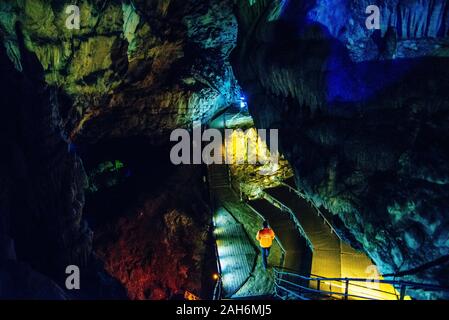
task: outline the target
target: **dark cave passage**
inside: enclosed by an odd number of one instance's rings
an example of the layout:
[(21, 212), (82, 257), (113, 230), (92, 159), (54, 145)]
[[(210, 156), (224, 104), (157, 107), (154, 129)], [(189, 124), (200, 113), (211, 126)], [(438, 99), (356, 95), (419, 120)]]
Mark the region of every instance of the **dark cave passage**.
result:
[[(214, 287), (213, 273), (217, 273), (214, 246), (210, 229), (211, 217), (208, 208), (208, 194), (203, 183), (204, 167), (199, 165), (192, 168), (180, 168), (173, 165), (169, 158), (170, 148), (166, 146), (155, 146), (147, 139), (140, 136), (99, 142), (93, 145), (77, 145), (77, 151), (83, 159), (89, 182), (87, 190), (84, 216), (94, 232), (93, 250), (103, 262), (108, 272), (123, 283), (131, 299), (183, 299), (185, 290), (205, 299), (211, 298)], [(200, 192), (185, 190), (193, 186)]]
[[(350, 299), (449, 299), (449, 143), (449, 0), (432, 1), (412, 0), (351, 0), (153, 0), (77, 1), (79, 29), (66, 26), (68, 0), (9, 0), (0, 2), (0, 149), (0, 298), (111, 299), (155, 300), (196, 298), (210, 299), (217, 288), (224, 290), (214, 298)], [(244, 163), (179, 165), (172, 164), (170, 135), (177, 130), (189, 130), (199, 121), (204, 129), (242, 129), (231, 134), (233, 155)], [(269, 154), (272, 140), (280, 155), (276, 163), (249, 163), (248, 147), (256, 154)], [(82, 272), (82, 289), (68, 289), (66, 267), (75, 266)], [(269, 228), (277, 235), (269, 242), (271, 253), (264, 269), (259, 232), (271, 235)], [(378, 25), (372, 30), (367, 23), (367, 7), (378, 9)], [(258, 129), (276, 131), (276, 138), (259, 144)], [(367, 286), (365, 279), (377, 280)]]
[(130, 138), (114, 139), (90, 145), (77, 146), (77, 150), (83, 161), (89, 180), (89, 185), (86, 197), (85, 217), (93, 227), (103, 222), (113, 220), (126, 213), (143, 193), (153, 193), (160, 192), (163, 187), (164, 183), (173, 172), (175, 166), (171, 164), (169, 157), (169, 147), (154, 147), (147, 138), (132, 137)]

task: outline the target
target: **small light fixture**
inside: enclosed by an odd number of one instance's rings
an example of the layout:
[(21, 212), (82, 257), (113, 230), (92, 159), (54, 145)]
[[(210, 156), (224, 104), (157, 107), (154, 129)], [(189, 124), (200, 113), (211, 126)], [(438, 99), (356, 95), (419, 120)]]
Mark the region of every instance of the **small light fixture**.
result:
[(213, 280), (217, 281), (220, 277), (218, 273), (214, 273), (212, 276)]
[(246, 100), (244, 96), (241, 96), (240, 99), (240, 108), (243, 109), (247, 108), (247, 104)]

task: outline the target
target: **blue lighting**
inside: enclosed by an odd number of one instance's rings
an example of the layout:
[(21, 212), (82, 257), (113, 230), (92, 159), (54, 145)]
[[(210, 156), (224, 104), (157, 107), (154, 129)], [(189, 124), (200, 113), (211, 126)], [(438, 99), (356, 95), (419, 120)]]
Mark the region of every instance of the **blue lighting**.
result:
[(241, 96), (240, 99), (240, 107), (241, 109), (245, 109), (249, 106), (248, 105), (244, 96)]
[[(366, 7), (363, 1), (353, 5), (350, 0), (316, 0), (307, 2), (283, 0), (278, 11), (274, 12), (271, 18), (275, 20), (284, 20), (291, 25), (296, 25), (298, 36), (312, 26), (320, 30), (329, 50), (327, 56), (323, 55), (325, 72), (326, 98), (327, 103), (354, 103), (369, 100), (375, 97), (383, 90), (399, 84), (410, 71), (418, 64), (418, 60), (406, 59), (378, 60), (371, 55), (371, 51), (367, 48), (358, 50), (355, 58), (348, 47), (349, 42), (356, 43), (369, 37), (371, 33), (364, 29), (364, 19), (358, 22), (354, 13), (355, 7), (362, 13), (362, 18)], [(398, 30), (400, 35), (402, 30)]]

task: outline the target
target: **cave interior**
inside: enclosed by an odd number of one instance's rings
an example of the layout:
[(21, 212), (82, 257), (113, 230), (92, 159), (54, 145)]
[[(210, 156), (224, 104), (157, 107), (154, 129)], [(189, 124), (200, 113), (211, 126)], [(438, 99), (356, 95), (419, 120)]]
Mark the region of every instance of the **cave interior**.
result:
[[(107, 1), (25, 0), (5, 0), (0, 3), (0, 247), (0, 299), (105, 299), (168, 300), (215, 299), (356, 300), (449, 299), (449, 26), (449, 0), (115, 0)], [(266, 220), (276, 234), (265, 269), (256, 234)], [(173, 161), (174, 147), (182, 145), (183, 161)], [(82, 278), (70, 278), (73, 265)]]

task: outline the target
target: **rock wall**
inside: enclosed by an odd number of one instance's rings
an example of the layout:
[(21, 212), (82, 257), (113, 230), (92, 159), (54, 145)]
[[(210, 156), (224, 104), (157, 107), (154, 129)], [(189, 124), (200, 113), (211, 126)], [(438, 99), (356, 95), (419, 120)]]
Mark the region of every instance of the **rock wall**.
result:
[[(448, 133), (449, 105), (448, 82), (449, 72), (447, 18), (449, 9), (445, 1), (377, 1), (382, 9), (382, 32), (376, 32), (364, 29), (366, 1), (262, 1), (238, 2), (239, 44), (233, 59), (237, 77), (247, 97), (250, 110), (259, 128), (280, 128), (280, 144), (286, 157), (294, 169), (298, 186), (317, 204), (324, 207), (339, 217), (384, 274), (394, 274), (407, 280), (448, 285), (446, 274), (449, 269), (448, 204), (449, 149), (445, 140)], [(409, 294), (422, 298), (439, 296), (415, 291)]]
[[(65, 265), (73, 263), (87, 269), (89, 289), (78, 294), (71, 293), (66, 297), (124, 297), (118, 286), (102, 273), (102, 267), (92, 253), (92, 232), (81, 218), (84, 204), (85, 173), (77, 152), (78, 147), (117, 137), (146, 136), (155, 144), (167, 144), (170, 131), (180, 127), (190, 127), (193, 120), (207, 121), (216, 112), (240, 100), (240, 91), (227, 57), (236, 44), (237, 30), (230, 0), (197, 1), (158, 0), (144, 1), (79, 1), (81, 29), (69, 30), (66, 26), (66, 8), (72, 1), (27, 0), (23, 1), (8, 0), (0, 2), (1, 80), (2, 134), (1, 143), (8, 156), (2, 159), (0, 196), (2, 243), (2, 258), (17, 257), (25, 266), (45, 274), (56, 283), (63, 284)], [(176, 280), (166, 277), (167, 283), (139, 286), (123, 278), (113, 267), (112, 261), (108, 260), (107, 269), (124, 281), (132, 298), (166, 298), (185, 287), (199, 289), (197, 268), (192, 273), (192, 280)], [(161, 238), (165, 235), (177, 243), (179, 234), (171, 229), (175, 221), (185, 221), (186, 229), (196, 234), (191, 245), (202, 251), (201, 242), (196, 236), (202, 227), (192, 222), (191, 217), (173, 207), (156, 220), (166, 226), (158, 231)], [(14, 287), (7, 287), (5, 295), (26, 297), (33, 294), (32, 289), (12, 294)], [(180, 261), (180, 279), (184, 279), (188, 262)], [(168, 265), (173, 260), (162, 251), (156, 251)], [(174, 249), (172, 256), (181, 259), (180, 250)], [(153, 270), (152, 277), (162, 270), (162, 264)], [(132, 252), (134, 261), (143, 257), (138, 253)], [(7, 269), (6, 279), (16, 279)], [(199, 252), (191, 253), (198, 260)], [(133, 220), (126, 228), (132, 228)], [(158, 241), (149, 244), (159, 246)], [(194, 260), (194, 269), (199, 261)]]
[(61, 88), (59, 95), (63, 97), (60, 109), (65, 134), (73, 140), (82, 137), (91, 142), (103, 138), (142, 134), (151, 137), (157, 142), (175, 128), (190, 125), (193, 120), (207, 120), (216, 112), (239, 100), (240, 93), (227, 57), (235, 45), (237, 33), (236, 20), (229, 0), (198, 1), (155, 0), (149, 1), (83, 1), (79, 2), (80, 14), (80, 30), (70, 30), (64, 26), (69, 15), (64, 11), (71, 1), (56, 1), (36, 0), (18, 1), (8, 0), (0, 3), (0, 28), (9, 57), (21, 71), (22, 65), (18, 44), (18, 32), (22, 33), (26, 48), (36, 55), (44, 71), (44, 77), (47, 84)]
[[(85, 173), (79, 157), (69, 151), (68, 144), (62, 137), (59, 125), (58, 102), (55, 90), (45, 86), (42, 76), (42, 70), (34, 55), (21, 47), (22, 65), (22, 72), (18, 72), (7, 58), (5, 50), (0, 47), (0, 85), (2, 89), (0, 104), (2, 113), (0, 145), (2, 150), (0, 178), (0, 237), (1, 283), (0, 296), (10, 298), (68, 298), (72, 294), (57, 287), (64, 284), (65, 270), (68, 265), (74, 264), (80, 267), (84, 275), (93, 277), (92, 282), (97, 281), (98, 288), (92, 291), (85, 287), (78, 294), (84, 297), (102, 296), (95, 291), (101, 287), (101, 281), (94, 275), (102, 269), (97, 267), (91, 254), (92, 234), (81, 218), (84, 200)], [(113, 290), (109, 293), (114, 296)]]
[[(298, 186), (315, 202), (337, 215), (385, 274), (393, 273), (406, 279), (448, 285), (448, 165), (449, 151), (445, 140), (449, 115), (448, 1), (393, 0), (373, 1), (381, 7), (382, 29), (376, 32), (364, 29), (365, 9), (370, 1), (334, 0), (299, 1), (263, 0), (236, 1), (220, 0), (80, 1), (81, 30), (68, 30), (65, 26), (67, 1), (8, 0), (0, 2), (1, 122), (0, 144), (5, 152), (0, 168), (1, 252), (7, 274), (12, 271), (10, 264), (25, 263), (19, 271), (46, 281), (52, 296), (64, 296), (57, 287), (63, 277), (62, 267), (71, 262), (88, 268), (95, 293), (86, 292), (85, 296), (119, 295), (116, 290), (98, 292), (101, 270), (91, 253), (92, 234), (81, 218), (85, 176), (80, 159), (74, 152), (76, 143), (94, 143), (101, 139), (139, 135), (150, 137), (154, 144), (165, 144), (167, 135), (173, 128), (189, 126), (193, 119), (205, 121), (224, 108), (239, 101), (240, 89), (227, 59), (237, 40), (238, 47), (233, 54), (234, 71), (244, 90), (257, 127), (280, 128), (282, 150), (295, 172)], [(183, 233), (203, 230), (192, 213), (165, 205), (144, 211), (145, 221), (141, 226), (137, 217), (126, 219), (116, 227), (117, 243), (105, 245), (103, 253), (107, 268), (125, 284), (133, 298), (168, 298), (183, 288), (198, 288), (198, 282), (178, 280), (157, 285), (150, 281), (161, 270), (154, 256), (134, 269), (143, 283), (131, 281), (124, 265), (146, 257), (150, 247), (175, 248)], [(142, 235), (154, 224), (160, 237), (132, 245), (133, 235), (122, 235), (131, 230)], [(202, 237), (191, 239), (200, 251)], [(173, 221), (181, 221), (182, 229), (172, 229)], [(167, 248), (182, 261), (181, 251)], [(424, 293), (414, 292), (415, 297), (430, 297)], [(195, 251), (187, 259), (202, 255)], [(184, 261), (178, 267), (186, 272)], [(231, 10), (234, 3), (237, 19)], [(193, 268), (194, 280), (199, 271)]]
[(96, 252), (105, 263), (106, 270), (125, 286), (130, 299), (150, 299), (154, 300), (175, 299), (183, 296), (186, 290), (205, 299), (211, 299), (212, 293), (206, 280), (212, 282), (211, 275), (213, 271), (208, 266), (209, 261), (214, 265), (214, 257), (207, 256), (214, 251), (210, 245), (211, 219), (210, 210), (207, 204), (207, 191), (203, 182), (200, 167), (186, 167), (175, 170), (173, 175), (160, 182), (160, 187), (157, 192), (142, 191), (137, 200), (129, 204), (118, 220), (105, 223), (96, 230), (95, 243)]

